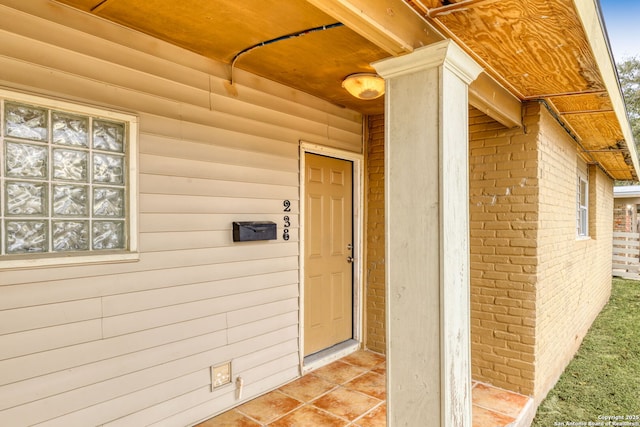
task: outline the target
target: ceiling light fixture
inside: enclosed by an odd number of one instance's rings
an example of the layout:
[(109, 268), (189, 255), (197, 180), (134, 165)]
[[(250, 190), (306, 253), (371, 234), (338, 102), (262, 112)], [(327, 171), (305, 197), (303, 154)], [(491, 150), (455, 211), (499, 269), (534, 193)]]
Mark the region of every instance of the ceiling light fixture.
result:
[(343, 81), (342, 85), (350, 94), (359, 99), (366, 100), (370, 100), (378, 98), (384, 94), (385, 90), (385, 83), (384, 79), (376, 74), (370, 73), (358, 73), (347, 76)]

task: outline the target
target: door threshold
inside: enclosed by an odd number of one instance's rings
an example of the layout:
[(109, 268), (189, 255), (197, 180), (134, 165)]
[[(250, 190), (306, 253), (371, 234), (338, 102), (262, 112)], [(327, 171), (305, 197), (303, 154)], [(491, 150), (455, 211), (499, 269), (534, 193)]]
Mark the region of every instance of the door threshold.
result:
[(354, 339), (350, 339), (305, 357), (303, 360), (302, 375), (304, 375), (312, 371), (327, 365), (360, 349), (360, 343)]

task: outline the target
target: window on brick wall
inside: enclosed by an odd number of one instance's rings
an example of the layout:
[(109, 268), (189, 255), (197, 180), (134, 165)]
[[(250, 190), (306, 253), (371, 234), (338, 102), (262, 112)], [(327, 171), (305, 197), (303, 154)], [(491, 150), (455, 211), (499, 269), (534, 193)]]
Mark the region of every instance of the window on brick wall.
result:
[(0, 164), (0, 206), (0, 267), (19, 267), (22, 263), (50, 265), (61, 263), (112, 261), (118, 258), (129, 258), (135, 250), (135, 201), (132, 183), (132, 166), (134, 162), (135, 121), (134, 117), (37, 97), (2, 91), (0, 95)]
[(589, 237), (589, 226), (588, 222), (589, 216), (589, 188), (588, 179), (586, 176), (578, 175), (577, 184), (577, 235), (580, 237)]

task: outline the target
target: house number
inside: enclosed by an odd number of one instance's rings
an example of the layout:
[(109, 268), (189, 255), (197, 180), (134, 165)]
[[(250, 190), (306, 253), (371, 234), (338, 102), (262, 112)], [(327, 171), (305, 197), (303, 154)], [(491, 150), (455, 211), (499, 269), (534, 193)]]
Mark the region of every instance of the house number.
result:
[(283, 233), (283, 238), (285, 241), (289, 240), (290, 236), (289, 235), (289, 228), (291, 224), (290, 222), (290, 218), (289, 216), (285, 216), (283, 217), (284, 223), (284, 228), (285, 226)]
[[(289, 232), (289, 228), (291, 225), (290, 218), (287, 214), (283, 218), (284, 222), (283, 239), (287, 242), (290, 238)], [(283, 204), (284, 208), (284, 212), (290, 212), (291, 210), (291, 204), (290, 200), (284, 200)]]

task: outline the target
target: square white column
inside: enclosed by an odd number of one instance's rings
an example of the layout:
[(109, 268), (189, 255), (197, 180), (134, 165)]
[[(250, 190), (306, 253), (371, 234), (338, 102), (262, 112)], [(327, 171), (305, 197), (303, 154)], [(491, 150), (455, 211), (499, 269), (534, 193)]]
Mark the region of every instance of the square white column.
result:
[(387, 417), (389, 426), (471, 426), (470, 321), (469, 282), (468, 145), (468, 85), (481, 73), (481, 68), (452, 41), (448, 40), (416, 50), (407, 55), (372, 64), (386, 81), (385, 132), (385, 160), (387, 359)]

